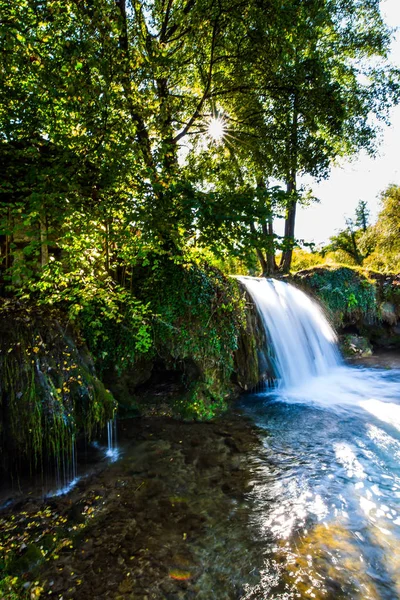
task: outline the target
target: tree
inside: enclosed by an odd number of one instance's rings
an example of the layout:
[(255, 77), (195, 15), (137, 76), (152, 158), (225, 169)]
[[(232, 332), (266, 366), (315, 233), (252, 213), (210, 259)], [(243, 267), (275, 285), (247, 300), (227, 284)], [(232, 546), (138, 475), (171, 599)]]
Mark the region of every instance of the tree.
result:
[(373, 250), (365, 263), (370, 268), (377, 269), (386, 272), (393, 272), (398, 273), (400, 269), (400, 186), (392, 184), (381, 194), (382, 209), (379, 214), (376, 224), (369, 227), (365, 235)]
[(330, 243), (323, 248), (323, 256), (330, 252), (344, 252), (350, 259), (352, 263), (361, 266), (373, 250), (370, 237), (367, 233), (368, 227), (369, 210), (366, 202), (360, 199), (355, 211), (355, 218), (346, 218), (346, 229), (340, 231), (337, 235), (330, 238)]
[[(180, 258), (191, 240), (222, 241), (236, 252), (256, 250), (265, 273), (275, 270), (275, 251), (280, 242), (271, 227), (274, 216), (287, 213), (281, 270), (289, 270), (294, 238), (296, 207), (301, 195), (296, 182), (300, 173), (325, 176), (333, 159), (363, 147), (372, 149), (373, 128), (368, 120), (370, 112), (382, 116), (396, 93), (396, 80), (386, 68), (371, 67), (367, 59), (385, 55), (389, 38), (380, 18), (376, 1), (364, 0), (332, 3), (327, 0), (290, 1), (253, 0), (244, 6), (241, 0), (76, 0), (66, 3), (25, 0), (14, 5), (1, 0), (2, 13), (0, 45), (5, 60), (0, 76), (0, 108), (1, 150), (8, 172), (4, 183), (3, 222), (9, 240), (16, 222), (26, 221), (32, 228), (43, 266), (48, 262), (47, 247), (55, 244), (62, 228), (73, 226), (76, 213), (76, 231), (84, 237), (82, 214), (87, 213), (87, 230), (96, 228), (105, 270), (114, 277), (126, 279), (127, 261), (141, 260), (149, 249)], [(223, 112), (227, 135), (215, 151), (199, 151), (211, 117)], [(284, 195), (270, 183), (274, 177), (287, 187)], [(360, 74), (368, 74), (368, 84), (362, 84)], [(13, 181), (17, 171), (22, 175), (21, 181)]]
[[(287, 67), (275, 85), (278, 93), (274, 90), (271, 95), (274, 99), (272, 126), (275, 133), (274, 139), (280, 139), (279, 156), (275, 155), (275, 173), (277, 178), (284, 178), (288, 194), (285, 224), (285, 245), (280, 266), (285, 273), (290, 269), (292, 250), (295, 240), (295, 224), (296, 206), (299, 197), (296, 193), (297, 183), (297, 174), (310, 174), (317, 178), (326, 177), (333, 159), (337, 157), (352, 154), (363, 148), (373, 153), (376, 132), (370, 122), (370, 113), (381, 116), (386, 113), (387, 103), (393, 95), (393, 74), (391, 70), (385, 72), (373, 67), (369, 59), (374, 56), (385, 56), (389, 39), (387, 31), (380, 16), (378, 3), (362, 2), (338, 3), (332, 4), (317, 2), (292, 2), (291, 7), (292, 15), (290, 21), (296, 24), (286, 30)], [(369, 77), (367, 85), (361, 84), (362, 75)], [(358, 27), (363, 31), (363, 35), (358, 36)]]
[(370, 212), (368, 209), (366, 201), (359, 200), (355, 213), (356, 218), (355, 222), (358, 227), (362, 229), (363, 232), (366, 232), (368, 225)]

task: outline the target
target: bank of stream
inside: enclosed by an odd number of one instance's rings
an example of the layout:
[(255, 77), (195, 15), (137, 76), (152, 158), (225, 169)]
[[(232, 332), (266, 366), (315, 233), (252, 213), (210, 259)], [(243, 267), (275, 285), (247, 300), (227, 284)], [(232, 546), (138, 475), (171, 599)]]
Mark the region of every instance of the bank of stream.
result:
[(249, 528), (249, 512), (252, 506), (244, 500), (252, 487), (252, 458), (257, 455), (260, 444), (256, 427), (239, 413), (207, 424), (178, 422), (165, 418), (143, 418), (119, 421), (118, 437), (121, 456), (119, 460), (83, 478), (68, 495), (45, 499), (26, 497), (3, 510), (0, 524), (2, 561), (8, 563), (8, 577), (3, 584), (5, 593), (22, 584), (14, 597), (29, 597), (50, 596), (59, 599), (132, 598), (202, 598), (207, 599), (238, 598), (242, 597), (244, 581), (256, 583), (262, 554)]

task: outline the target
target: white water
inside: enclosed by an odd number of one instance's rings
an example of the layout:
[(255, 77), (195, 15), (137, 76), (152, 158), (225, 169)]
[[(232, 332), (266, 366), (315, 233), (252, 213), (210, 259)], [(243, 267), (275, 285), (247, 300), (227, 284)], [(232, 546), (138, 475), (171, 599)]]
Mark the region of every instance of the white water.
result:
[(112, 419), (108, 420), (107, 425), (108, 445), (106, 455), (113, 462), (118, 459), (119, 455), (119, 450), (117, 446), (117, 421), (115, 417)]
[(265, 561), (258, 584), (245, 586), (244, 600), (338, 597), (377, 600), (400, 600), (400, 369), (361, 368), (346, 366), (340, 357), (336, 344), (336, 337), (318, 305), (293, 286), (279, 281), (241, 278), (254, 301), (265, 325), (267, 344), (273, 354), (277, 387), (244, 397), (244, 408), (265, 434), (263, 441), (265, 454), (257, 464), (251, 497), (256, 510), (253, 521), (264, 543), (263, 554)]
[(278, 280), (247, 277), (239, 277), (240, 281), (244, 284), (256, 305), (265, 327), (268, 343), (271, 347), (273, 352), (271, 359), (279, 385), (285, 389), (304, 384), (317, 376), (325, 375), (333, 368), (341, 365), (341, 359), (336, 345), (337, 337), (318, 304), (310, 299), (307, 295), (292, 285)]
[(58, 496), (66, 494), (73, 489), (80, 479), (77, 473), (77, 466), (76, 443), (75, 436), (71, 433), (71, 442), (70, 451), (64, 448), (60, 455), (56, 459), (55, 489), (49, 491), (46, 495), (46, 497)]
[(327, 320), (320, 306), (303, 292), (290, 284), (278, 280), (246, 277), (239, 277), (254, 301), (264, 324), (268, 344), (272, 351), (271, 362), (274, 368), (279, 394), (274, 393), (274, 397), (286, 402), (315, 403), (332, 408), (342, 406), (356, 406), (391, 424), (400, 430), (400, 406), (393, 403), (399, 399), (400, 391), (399, 379), (394, 371), (388, 378), (382, 370), (350, 367), (343, 364), (337, 345), (337, 336)]

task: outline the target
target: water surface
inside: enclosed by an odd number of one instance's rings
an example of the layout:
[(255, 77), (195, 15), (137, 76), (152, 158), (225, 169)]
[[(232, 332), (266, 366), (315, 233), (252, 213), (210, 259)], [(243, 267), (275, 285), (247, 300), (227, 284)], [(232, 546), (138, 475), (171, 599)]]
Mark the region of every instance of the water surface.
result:
[(395, 600), (400, 597), (400, 370), (371, 369), (341, 366), (330, 370), (327, 375), (311, 378), (306, 384), (247, 396), (242, 403), (244, 411), (253, 418), (262, 431), (263, 452), (254, 465), (254, 487), (247, 499), (254, 505), (250, 521), (263, 541), (264, 563), (258, 584), (246, 586), (244, 599), (339, 598)]

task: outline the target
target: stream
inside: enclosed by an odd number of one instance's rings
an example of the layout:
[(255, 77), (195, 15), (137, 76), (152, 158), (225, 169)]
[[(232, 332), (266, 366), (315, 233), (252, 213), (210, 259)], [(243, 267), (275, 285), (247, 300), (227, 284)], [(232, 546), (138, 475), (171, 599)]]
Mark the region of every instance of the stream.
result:
[[(28, 591), (38, 584), (43, 597), (85, 599), (196, 599), (286, 600), (298, 598), (389, 600), (400, 599), (400, 370), (344, 366), (300, 389), (282, 391), (278, 389), (243, 396), (234, 413), (209, 424), (180, 423), (167, 418), (147, 418), (118, 421), (119, 459), (83, 476), (68, 494), (45, 499), (26, 496), (0, 514), (1, 548), (12, 549), (16, 556), (13, 574), (22, 578)], [(39, 564), (25, 559), (34, 547), (43, 554)]]
[(250, 415), (261, 430), (263, 451), (254, 474), (254, 488), (247, 498), (253, 507), (249, 521), (264, 541), (264, 563), (258, 584), (246, 586), (245, 599), (268, 598), (336, 598), (396, 600), (400, 595), (400, 370), (369, 369), (343, 366), (298, 388), (272, 391), (246, 397), (242, 405), (245, 414)]
[[(345, 365), (336, 344), (336, 336), (320, 307), (301, 291), (281, 281), (241, 277), (253, 298), (264, 323), (269, 362), (274, 366), (275, 387), (244, 395), (228, 415), (208, 423), (183, 423), (164, 417), (145, 417), (108, 423), (108, 444), (90, 444), (73, 469), (76, 485), (65, 495), (38, 495), (38, 486), (29, 491), (19, 481), (20, 497), (6, 502), (0, 514), (0, 569), (6, 567), (7, 577), (2, 589), (8, 600), (46, 597), (81, 600), (290, 600), (306, 598), (333, 600), (400, 600), (400, 361), (386, 356), (378, 366)], [(103, 461), (88, 468), (93, 450), (103, 451)]]

